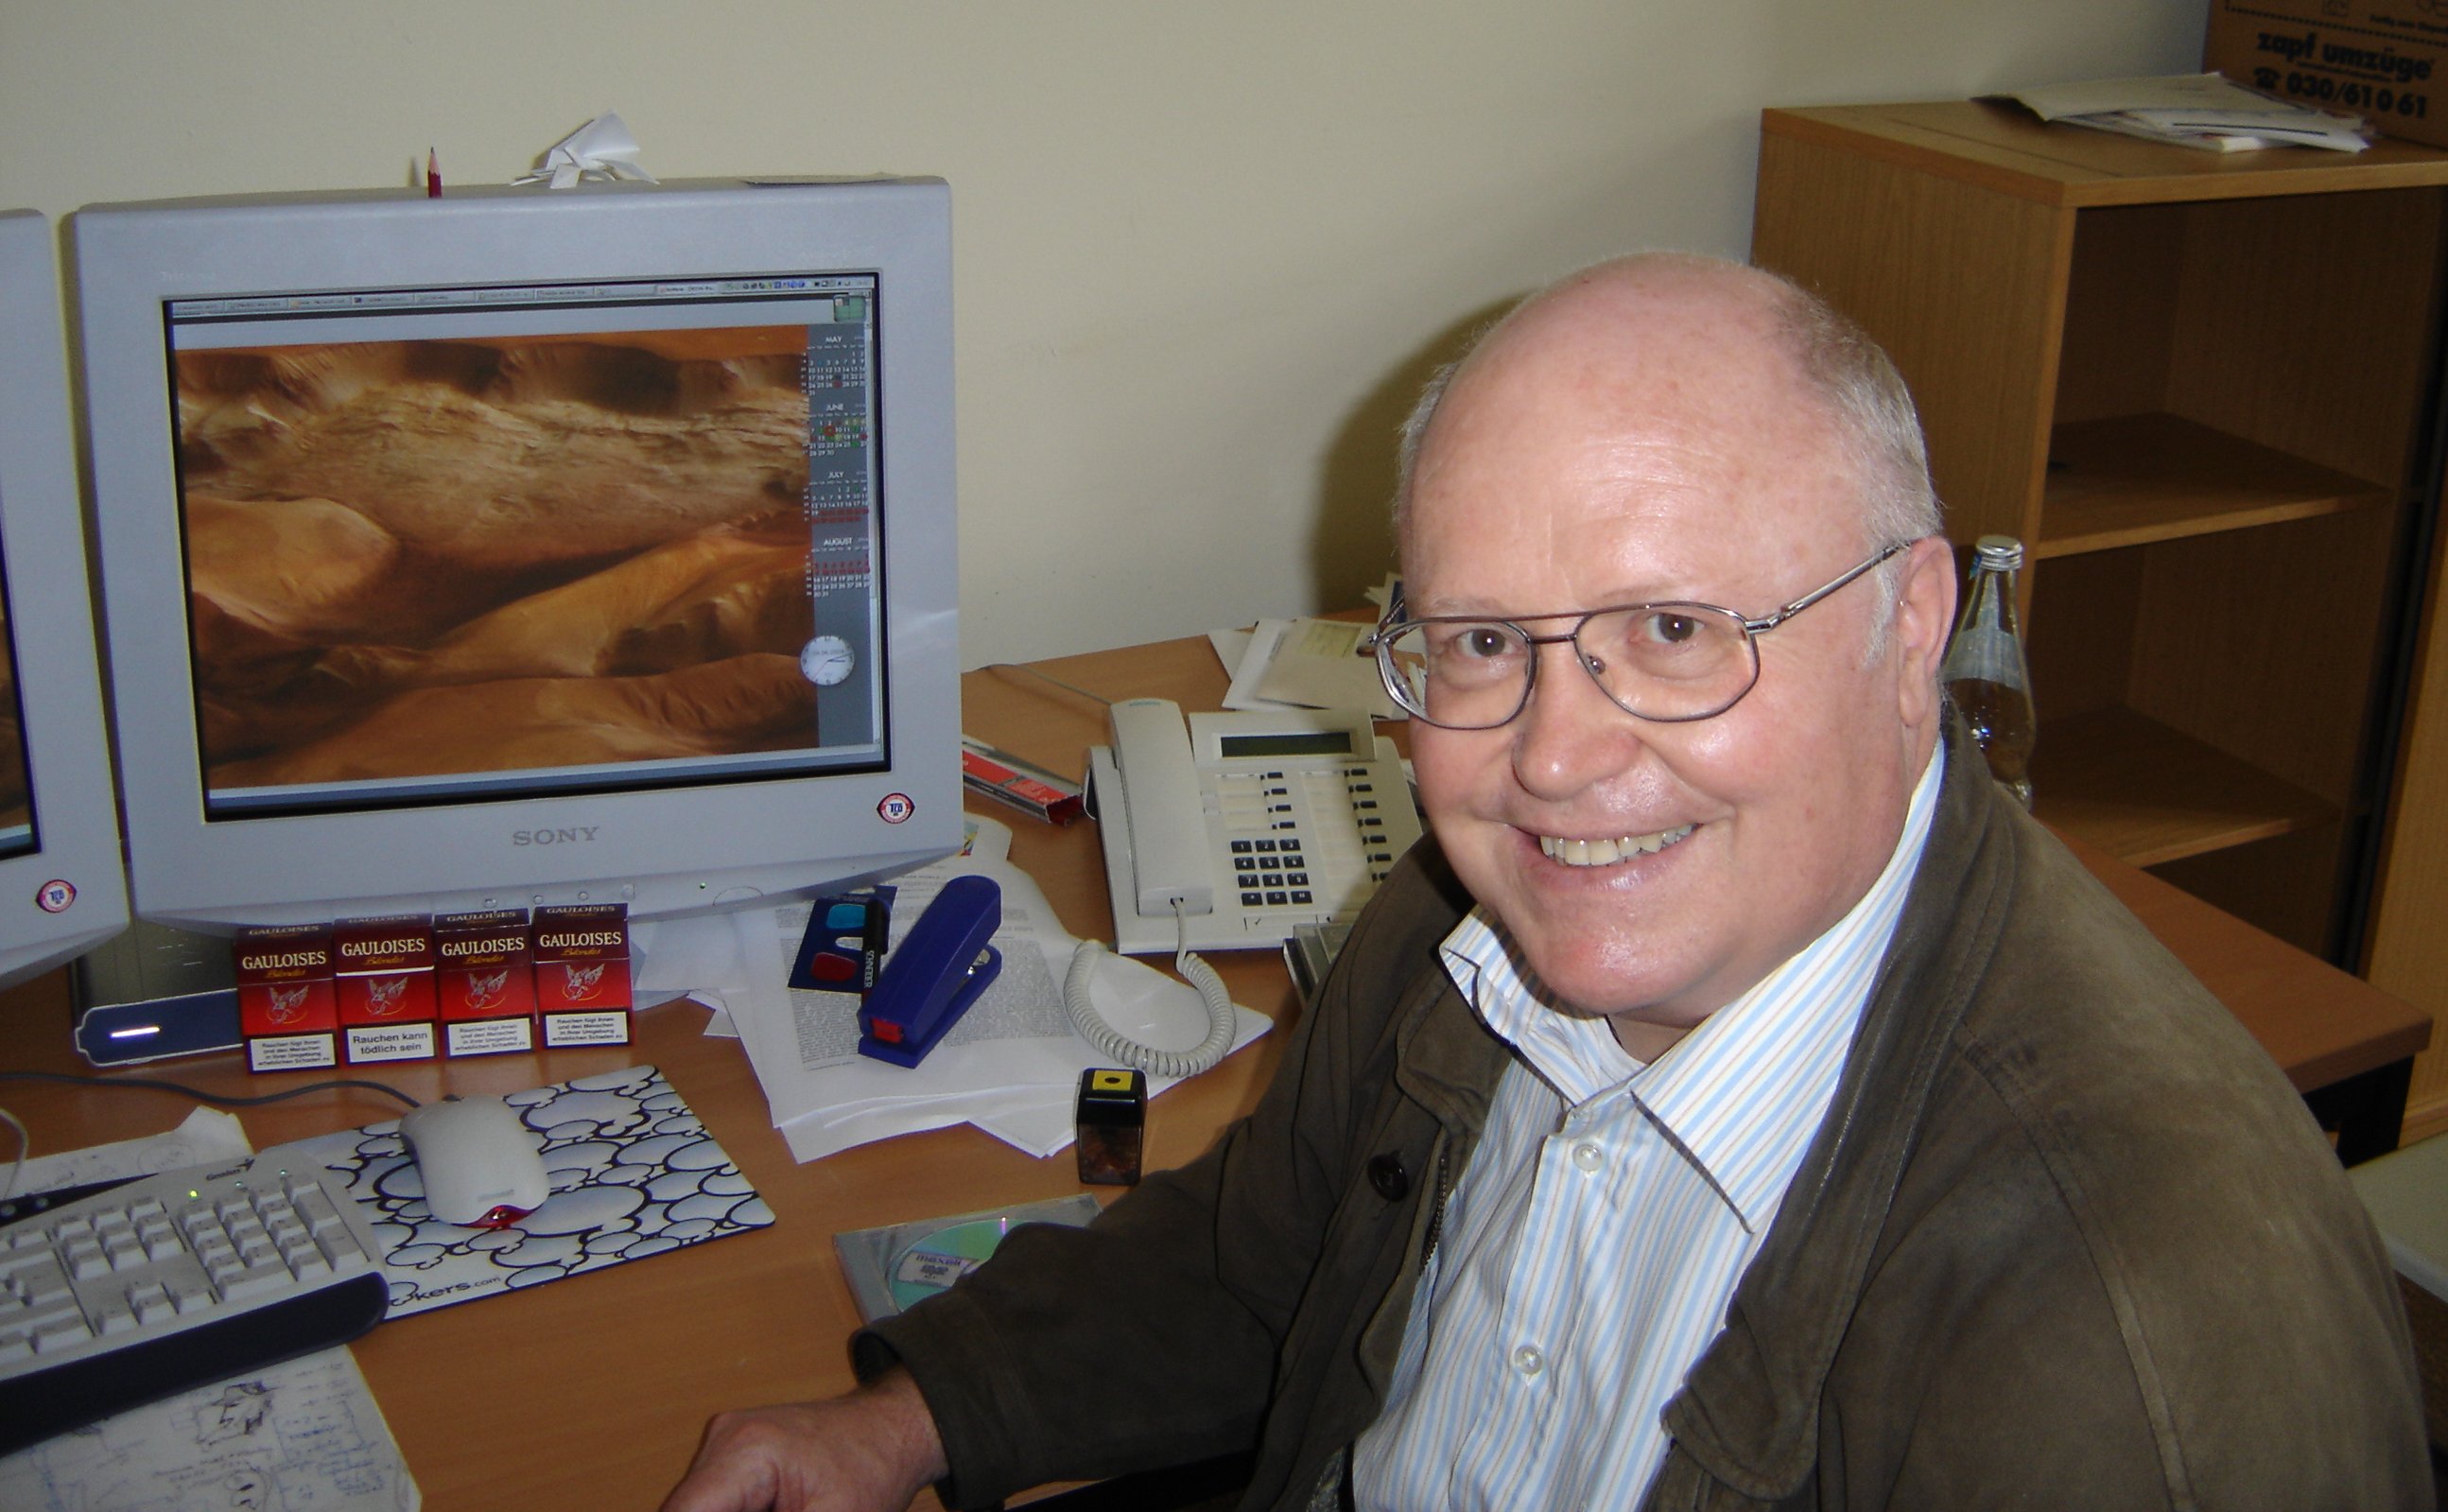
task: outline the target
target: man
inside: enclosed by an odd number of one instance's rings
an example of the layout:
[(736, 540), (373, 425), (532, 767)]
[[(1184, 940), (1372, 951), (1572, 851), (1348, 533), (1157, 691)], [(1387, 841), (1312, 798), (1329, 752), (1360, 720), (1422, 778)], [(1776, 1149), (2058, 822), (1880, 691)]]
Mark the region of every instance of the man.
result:
[(2409, 1349), (2383, 1252), (2299, 1100), (2232, 1020), (1993, 784), (1936, 690), (1955, 585), (1908, 404), (1884, 359), (1844, 321), (1766, 274), (1686, 258), (1638, 258), (1587, 271), (1515, 310), (1430, 397), (1406, 442), (1400, 537), (1407, 596), (1384, 655), (1414, 715), (1413, 752), (1431, 833), (1371, 906), (1259, 1109), (1195, 1164), (1150, 1179), (1088, 1230), (1023, 1230), (977, 1276), (856, 1341), (866, 1391), (838, 1402), (718, 1417), (670, 1509), (896, 1507), (927, 1481), (965, 1506), (1051, 1478), (1106, 1475), (1257, 1446), (1246, 1508), (2426, 1506), (2431, 1499)]

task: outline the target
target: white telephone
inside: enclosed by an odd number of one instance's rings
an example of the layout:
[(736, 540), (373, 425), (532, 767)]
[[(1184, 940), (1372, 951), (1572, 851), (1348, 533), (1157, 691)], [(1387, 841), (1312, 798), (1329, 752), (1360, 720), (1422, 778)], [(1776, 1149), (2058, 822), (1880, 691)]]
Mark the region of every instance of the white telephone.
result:
[(1350, 920), (1400, 854), (1423, 833), (1397, 753), (1363, 711), (1291, 710), (1193, 715), (1187, 722), (1170, 700), (1138, 698), (1112, 705), (1113, 745), (1089, 748), (1089, 775), (1100, 824), (1119, 949), (1126, 953), (1278, 947), (1298, 924)]

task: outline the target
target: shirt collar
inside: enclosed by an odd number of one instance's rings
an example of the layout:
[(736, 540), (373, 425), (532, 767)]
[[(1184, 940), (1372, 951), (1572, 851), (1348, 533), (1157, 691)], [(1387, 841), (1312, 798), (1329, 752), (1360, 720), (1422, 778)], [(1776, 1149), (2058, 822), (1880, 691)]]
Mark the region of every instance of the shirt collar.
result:
[(1475, 907), (1440, 947), (1448, 974), (1484, 1024), (1571, 1107), (1625, 1091), (1687, 1151), (1754, 1232), (1782, 1192), (1791, 1167), (1825, 1109), (1924, 848), (1935, 811), (1941, 762), (1933, 756), (1915, 785), (1899, 839), (1879, 877), (1841, 920), (1742, 995), (1715, 1012), (1657, 1061), (1645, 1065), (1622, 1050), (1604, 1019), (1560, 1006), (1491, 912)]

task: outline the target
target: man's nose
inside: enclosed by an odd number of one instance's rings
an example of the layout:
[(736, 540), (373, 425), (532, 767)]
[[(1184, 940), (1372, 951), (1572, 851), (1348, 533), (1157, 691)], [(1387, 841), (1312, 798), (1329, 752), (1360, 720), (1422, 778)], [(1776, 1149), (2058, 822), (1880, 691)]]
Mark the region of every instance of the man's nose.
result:
[(1543, 658), (1525, 707), (1517, 718), (1513, 758), (1519, 782), (1534, 796), (1551, 800), (1566, 799), (1632, 764), (1644, 745), (1639, 720), (1616, 704), (1581, 660), (1577, 647), (1568, 641), (1539, 645), (1536, 652)]

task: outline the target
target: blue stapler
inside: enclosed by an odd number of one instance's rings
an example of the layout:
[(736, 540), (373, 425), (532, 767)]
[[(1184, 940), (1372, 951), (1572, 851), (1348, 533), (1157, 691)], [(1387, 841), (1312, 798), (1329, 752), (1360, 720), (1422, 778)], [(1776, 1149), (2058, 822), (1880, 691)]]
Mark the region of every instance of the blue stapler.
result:
[(1000, 923), (1000, 888), (993, 880), (978, 876), (958, 876), (947, 882), (886, 961), (858, 1015), (862, 1034), (857, 1048), (861, 1054), (906, 1067), (916, 1067), (975, 1002), (999, 972), (1003, 957), (988, 943)]

